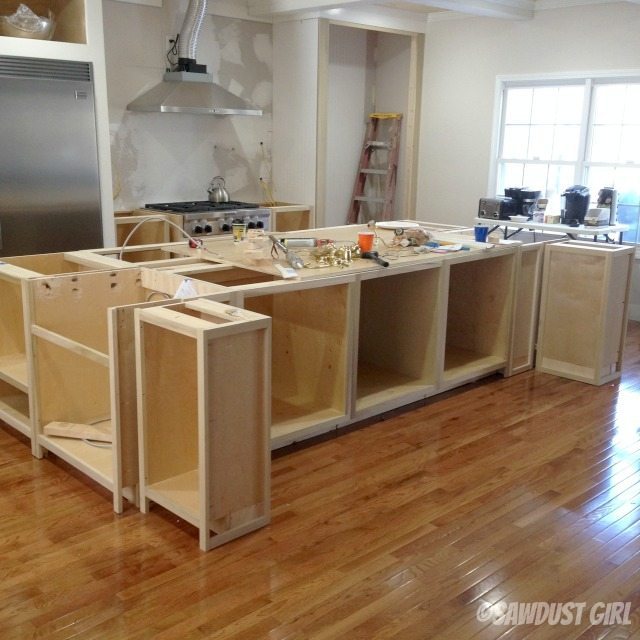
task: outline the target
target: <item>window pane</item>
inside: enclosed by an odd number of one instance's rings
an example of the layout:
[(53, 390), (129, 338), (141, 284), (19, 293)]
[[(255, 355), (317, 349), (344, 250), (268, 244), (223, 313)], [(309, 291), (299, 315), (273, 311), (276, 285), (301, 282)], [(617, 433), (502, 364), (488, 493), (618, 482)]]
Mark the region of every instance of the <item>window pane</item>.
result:
[(586, 185), (587, 185), (593, 197), (597, 198), (598, 191), (605, 187), (614, 187), (615, 181), (615, 167), (590, 167), (588, 170)]
[(578, 125), (559, 125), (555, 127), (553, 145), (553, 150), (551, 158), (555, 160), (573, 161), (577, 161), (578, 157), (580, 128)]
[(555, 212), (559, 213), (562, 206), (561, 195), (566, 189), (575, 183), (574, 172), (574, 167), (565, 165), (555, 165), (551, 164), (549, 167), (546, 189), (546, 196), (549, 201), (547, 209), (551, 212)]
[(625, 104), (626, 87), (622, 84), (612, 84), (610, 85), (596, 85), (594, 92), (594, 97), (595, 103), (593, 120), (594, 124), (620, 124), (623, 119), (623, 115)]
[(558, 93), (558, 87), (536, 87), (534, 90), (531, 117), (532, 124), (553, 124), (556, 120)]
[[(640, 169), (635, 168), (617, 167), (615, 174), (615, 181), (613, 186), (618, 190), (619, 195), (623, 197), (626, 203), (640, 204)], [(621, 201), (620, 196), (619, 201)]]
[(529, 127), (521, 125), (506, 125), (504, 129), (504, 135), (502, 157), (507, 158), (522, 159), (527, 156), (527, 152), (529, 133)]
[(531, 159), (539, 159), (543, 160), (550, 159), (552, 155), (553, 143), (553, 135), (554, 129), (553, 125), (532, 125), (529, 140), (529, 148), (527, 157)]
[(582, 119), (584, 94), (584, 86), (578, 86), (560, 87), (558, 95), (558, 106), (556, 120), (557, 124), (580, 124)]
[(531, 105), (533, 94), (533, 90), (529, 88), (513, 88), (506, 91), (506, 101), (505, 124), (527, 124), (530, 122), (531, 110)]
[(622, 132), (619, 161), (623, 162), (631, 162), (640, 163), (640, 126), (636, 125), (622, 126)]
[(627, 88), (626, 100), (623, 121), (626, 124), (635, 124), (640, 125), (640, 84), (629, 84)]
[(526, 186), (534, 190), (539, 190), (543, 193), (545, 192), (546, 188), (548, 165), (546, 164), (526, 164), (524, 171), (524, 182), (522, 186)]
[(599, 125), (593, 127), (592, 131), (591, 150), (589, 159), (594, 162), (617, 162), (618, 160), (620, 146), (621, 126), (615, 125)]
[(500, 169), (498, 179), (497, 195), (504, 195), (504, 191), (505, 187), (509, 188), (523, 186), (523, 175), (524, 165), (521, 163), (512, 163), (506, 162), (500, 164)]

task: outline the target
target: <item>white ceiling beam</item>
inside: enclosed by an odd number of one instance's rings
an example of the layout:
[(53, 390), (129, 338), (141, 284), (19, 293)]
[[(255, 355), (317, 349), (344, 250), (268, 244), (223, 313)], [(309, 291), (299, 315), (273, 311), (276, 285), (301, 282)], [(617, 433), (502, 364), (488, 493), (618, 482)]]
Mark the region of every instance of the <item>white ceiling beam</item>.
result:
[(249, 0), (248, 5), (250, 15), (279, 15), (289, 13), (325, 10), (333, 8), (352, 8), (355, 6), (369, 4), (364, 0)]
[(425, 6), (453, 11), (469, 15), (499, 18), (514, 20), (529, 20), (533, 18), (534, 14), (534, 2), (530, 0), (523, 2), (518, 1), (514, 2), (503, 2), (492, 0), (409, 0), (413, 4)]

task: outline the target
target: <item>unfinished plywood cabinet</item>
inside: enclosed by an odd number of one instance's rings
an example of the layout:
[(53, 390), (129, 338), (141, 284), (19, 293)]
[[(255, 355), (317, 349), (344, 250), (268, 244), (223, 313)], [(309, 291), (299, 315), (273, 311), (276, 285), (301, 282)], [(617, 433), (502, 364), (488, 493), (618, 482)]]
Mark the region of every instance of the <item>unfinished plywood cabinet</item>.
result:
[(363, 276), (359, 284), (359, 299), (357, 357), (354, 373), (354, 414), (358, 419), (434, 394), (436, 389), (437, 377), (438, 311), (442, 303), (442, 270), (435, 265), (429, 268), (401, 273), (376, 273), (376, 277)]
[(597, 243), (573, 241), (545, 246), (545, 253), (536, 364), (537, 370), (596, 385), (600, 385), (620, 377), (628, 313), (629, 292), (635, 247)]
[(45, 254), (11, 257), (3, 257), (0, 265), (0, 419), (32, 440), (33, 434), (30, 403), (30, 391), (31, 385), (28, 353), (29, 349), (29, 327), (25, 325), (25, 318), (29, 318), (28, 297), (24, 294), (25, 283), (32, 279), (46, 275), (73, 273), (90, 269), (91, 264), (80, 264), (64, 253)]
[(276, 448), (344, 424), (348, 418), (348, 371), (350, 302), (353, 278), (335, 278), (331, 283), (322, 283), (272, 286), (260, 291), (247, 291), (242, 294), (244, 308), (272, 317), (272, 423), (271, 432), (272, 446)]
[[(183, 282), (183, 278), (174, 274), (135, 268), (35, 278), (27, 282), (31, 355), (33, 420), (35, 453), (39, 458), (46, 452), (52, 452), (112, 492), (115, 512), (123, 511), (123, 497), (137, 503), (138, 466), (135, 376), (134, 325), (133, 307), (167, 304)], [(216, 293), (221, 287), (193, 281), (197, 294)]]
[(448, 272), (447, 303), (442, 307), (446, 318), (441, 391), (505, 368), (509, 361), (515, 270), (515, 251), (505, 254), (493, 249), (491, 254), (484, 253), (471, 259), (461, 258), (450, 258), (444, 267)]
[(141, 509), (146, 512), (151, 501), (157, 503), (199, 528), (200, 549), (207, 550), (265, 525), (270, 519), (270, 467), (269, 444), (270, 405), (270, 318), (203, 299), (168, 307), (138, 310), (136, 335)]

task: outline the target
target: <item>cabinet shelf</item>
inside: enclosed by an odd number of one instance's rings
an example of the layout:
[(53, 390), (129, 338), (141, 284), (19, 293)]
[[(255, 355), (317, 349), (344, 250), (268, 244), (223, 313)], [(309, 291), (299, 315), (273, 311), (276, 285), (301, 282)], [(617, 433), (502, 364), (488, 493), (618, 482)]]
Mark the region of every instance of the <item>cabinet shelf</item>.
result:
[(497, 356), (491, 355), (482, 356), (475, 351), (448, 346), (445, 356), (445, 369), (443, 377), (446, 381), (464, 378), (468, 375), (478, 376), (498, 369), (506, 364), (505, 359)]
[(146, 486), (146, 497), (197, 527), (198, 525), (199, 503), (198, 470), (194, 469)]
[(388, 401), (407, 397), (406, 402), (412, 402), (411, 396), (424, 397), (434, 394), (436, 388), (434, 384), (426, 384), (424, 379), (408, 376), (387, 368), (383, 368), (370, 363), (360, 362), (358, 368), (357, 399), (357, 406), (360, 411), (375, 407)]
[(24, 393), (28, 393), (28, 384), (27, 359), (25, 354), (9, 354), (0, 356), (0, 379), (5, 381)]
[(80, 439), (40, 435), (38, 441), (42, 446), (82, 472), (109, 490), (113, 490), (113, 471), (112, 448), (108, 446), (94, 446)]
[(27, 393), (17, 390), (14, 386), (3, 381), (0, 381), (0, 419), (27, 437), (31, 437), (31, 428), (29, 406), (29, 398)]

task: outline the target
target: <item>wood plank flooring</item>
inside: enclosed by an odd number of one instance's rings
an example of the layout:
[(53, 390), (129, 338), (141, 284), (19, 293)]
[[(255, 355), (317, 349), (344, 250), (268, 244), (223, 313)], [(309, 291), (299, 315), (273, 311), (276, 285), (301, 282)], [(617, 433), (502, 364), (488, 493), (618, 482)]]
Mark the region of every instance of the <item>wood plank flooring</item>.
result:
[[(130, 506), (121, 517), (112, 513), (110, 495), (54, 457), (34, 460), (23, 438), (7, 427), (0, 427), (0, 640), (35, 638), (281, 640), (432, 640), (640, 640), (640, 323), (630, 323), (624, 374), (621, 382), (596, 387), (530, 371), (505, 380), (497, 376), (412, 406), (362, 428), (275, 455), (273, 463), (273, 521), (270, 526), (210, 552), (199, 552), (196, 531), (156, 506), (146, 517)], [(575, 625), (577, 609), (570, 609), (569, 624), (515, 624), (517, 618), (499, 618), (519, 603), (585, 603), (581, 623)], [(629, 625), (590, 618), (590, 612), (605, 613), (596, 603), (627, 602)], [(480, 606), (489, 619), (477, 619)]]

